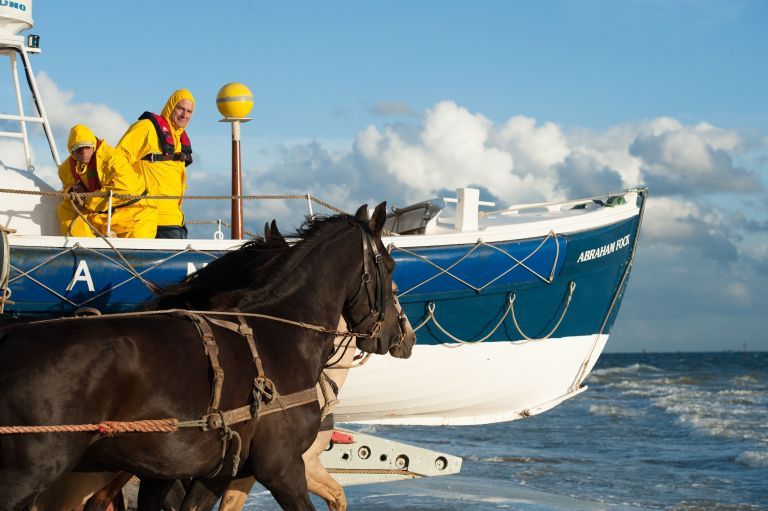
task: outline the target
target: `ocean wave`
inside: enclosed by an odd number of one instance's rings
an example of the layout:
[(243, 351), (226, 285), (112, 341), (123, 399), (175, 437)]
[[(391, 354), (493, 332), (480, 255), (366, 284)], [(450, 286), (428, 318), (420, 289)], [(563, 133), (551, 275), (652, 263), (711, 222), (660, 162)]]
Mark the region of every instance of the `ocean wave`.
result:
[(622, 417), (636, 417), (644, 415), (646, 411), (629, 409), (611, 405), (591, 405), (589, 409), (589, 413), (596, 416), (604, 416), (621, 418)]
[(517, 463), (526, 464), (538, 462), (544, 462), (547, 460), (541, 459), (537, 459), (529, 457), (523, 456), (492, 456), (494, 457), (482, 458), (478, 461), (490, 462), (511, 463)]
[(667, 394), (650, 400), (653, 405), (662, 409), (667, 413), (676, 417), (679, 423), (688, 425), (703, 434), (725, 438), (752, 440), (760, 440), (764, 435), (764, 425), (768, 415), (763, 407), (756, 407), (752, 402), (740, 403), (728, 394), (722, 395), (718, 392), (711, 392), (679, 387), (669, 387)]
[(746, 504), (726, 504), (717, 501), (703, 500), (698, 500), (694, 501), (682, 501), (668, 508), (671, 511), (754, 511), (758, 511), (762, 508), (756, 505)]
[(623, 367), (613, 367), (593, 370), (590, 375), (592, 376), (602, 377), (623, 374), (631, 374), (649, 372), (661, 372), (662, 370), (654, 366), (646, 364), (636, 363), (629, 366)]
[(666, 378), (654, 379), (649, 382), (657, 385), (697, 385), (703, 382), (693, 377), (686, 375), (673, 378)]
[(768, 393), (764, 392), (761, 392), (754, 390), (730, 389), (725, 389), (717, 392), (719, 395), (728, 396), (749, 396), (747, 397), (756, 396), (760, 397), (763, 396), (768, 396)]
[(768, 452), (754, 451), (747, 451), (737, 456), (735, 461), (744, 465), (754, 468), (768, 468)]
[(734, 377), (732, 381), (736, 385), (745, 386), (752, 385), (758, 383), (758, 379), (751, 375), (747, 374), (742, 376)]

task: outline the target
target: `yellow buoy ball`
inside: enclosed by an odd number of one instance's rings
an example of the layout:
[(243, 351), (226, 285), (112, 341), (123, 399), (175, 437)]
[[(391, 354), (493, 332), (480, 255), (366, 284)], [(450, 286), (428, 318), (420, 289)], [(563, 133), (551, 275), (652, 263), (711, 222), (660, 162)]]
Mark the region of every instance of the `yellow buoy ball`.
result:
[(217, 95), (217, 108), (222, 115), (227, 118), (245, 118), (251, 112), (253, 105), (253, 95), (250, 89), (242, 83), (237, 83), (233, 82), (225, 85), (220, 89)]

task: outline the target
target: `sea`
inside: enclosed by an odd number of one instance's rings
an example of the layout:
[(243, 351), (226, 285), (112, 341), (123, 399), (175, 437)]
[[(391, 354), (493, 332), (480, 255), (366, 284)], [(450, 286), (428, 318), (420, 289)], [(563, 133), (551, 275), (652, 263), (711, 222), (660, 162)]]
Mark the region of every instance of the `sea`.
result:
[[(519, 510), (523, 511), (568, 510), (648, 510), (711, 511), (768, 510), (768, 352), (725, 352), (717, 353), (672, 353), (604, 354), (587, 380), (588, 390), (545, 413), (513, 422), (465, 427), (343, 426), (355, 430), (463, 457), (461, 474), (345, 488), (350, 510), (381, 511), (436, 510)], [(244, 508), (250, 511), (278, 508), (264, 488), (255, 487)], [(312, 497), (317, 509), (326, 509), (324, 502)]]

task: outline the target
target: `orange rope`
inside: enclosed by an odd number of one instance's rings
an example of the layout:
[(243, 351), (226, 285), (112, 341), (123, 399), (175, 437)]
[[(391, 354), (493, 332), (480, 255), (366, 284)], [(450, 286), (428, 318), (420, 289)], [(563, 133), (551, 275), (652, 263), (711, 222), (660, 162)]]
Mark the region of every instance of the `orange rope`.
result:
[(163, 419), (132, 421), (105, 421), (95, 424), (59, 425), (21, 426), (0, 426), (0, 434), (56, 433), (65, 432), (97, 432), (102, 435), (109, 436), (113, 436), (120, 433), (137, 432), (174, 432), (179, 430), (179, 421), (173, 417), (167, 419)]

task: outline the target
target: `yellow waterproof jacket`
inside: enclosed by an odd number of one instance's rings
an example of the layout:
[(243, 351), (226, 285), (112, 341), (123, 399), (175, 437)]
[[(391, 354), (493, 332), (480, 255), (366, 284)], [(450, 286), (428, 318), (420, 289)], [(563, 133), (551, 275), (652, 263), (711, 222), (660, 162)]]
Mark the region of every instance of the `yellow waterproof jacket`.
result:
[[(149, 195), (160, 195), (179, 196), (184, 195), (186, 188), (185, 161), (150, 161), (141, 159), (150, 154), (163, 153), (153, 122), (145, 118), (131, 125), (118, 144), (117, 148), (132, 166), (145, 177)], [(181, 200), (160, 199), (156, 201), (158, 216), (158, 226), (183, 226), (184, 218), (181, 209)], [(168, 122), (173, 139), (175, 152), (181, 152), (181, 134), (185, 131), (175, 127), (171, 121), (171, 115), (177, 104), (185, 99), (195, 102), (189, 90), (179, 89), (172, 94), (162, 111), (161, 116)]]
[[(87, 165), (81, 165), (71, 156), (73, 145), (83, 142), (90, 142), (96, 149), (94, 156), (96, 162), (95, 167), (100, 185), (100, 191), (106, 192), (111, 191), (118, 194), (141, 195), (147, 189), (143, 176), (132, 168), (124, 158), (111, 146), (103, 140), (99, 141), (87, 126), (79, 124), (71, 128), (68, 143), (70, 155), (59, 167), (59, 176), (62, 182), (64, 191), (70, 191), (76, 181), (75, 173), (82, 181), (87, 183)], [(94, 212), (105, 212), (108, 208), (108, 198), (92, 197), (84, 200), (84, 205), (87, 210)], [(128, 199), (113, 199), (112, 205), (116, 206), (128, 201)]]

